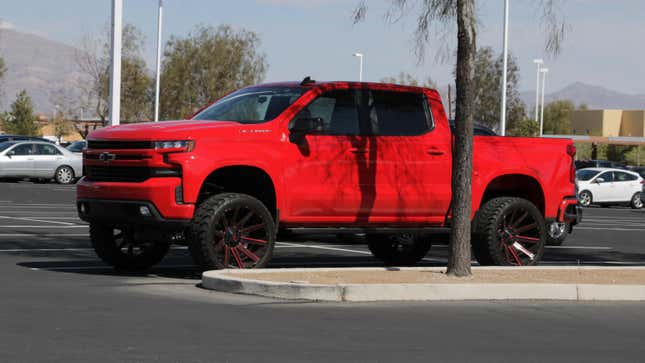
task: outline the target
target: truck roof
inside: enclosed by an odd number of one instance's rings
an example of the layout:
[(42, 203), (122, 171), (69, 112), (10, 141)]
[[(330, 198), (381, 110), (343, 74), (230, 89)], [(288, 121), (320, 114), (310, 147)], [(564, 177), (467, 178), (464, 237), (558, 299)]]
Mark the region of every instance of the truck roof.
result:
[(418, 92), (422, 90), (428, 90), (436, 92), (436, 89), (414, 86), (387, 83), (371, 82), (334, 81), (312, 81), (304, 85), (300, 82), (294, 81), (290, 81), (286, 82), (277, 82), (265, 83), (250, 87), (302, 87), (306, 88), (319, 87), (342, 86), (359, 86), (371, 88), (384, 88), (393, 89), (414, 91)]

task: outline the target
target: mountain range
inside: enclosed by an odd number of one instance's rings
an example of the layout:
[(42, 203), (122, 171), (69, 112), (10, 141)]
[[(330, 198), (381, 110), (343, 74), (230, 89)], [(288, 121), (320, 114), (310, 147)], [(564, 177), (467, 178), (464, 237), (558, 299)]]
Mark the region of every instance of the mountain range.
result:
[[(33, 100), (36, 111), (50, 115), (53, 111), (55, 106), (54, 97), (63, 90), (73, 94), (82, 75), (78, 68), (76, 61), (78, 50), (71, 46), (33, 34), (21, 32), (8, 28), (0, 28), (0, 55), (4, 58), (8, 71), (0, 86), (0, 111), (8, 109), (10, 104), (20, 90), (26, 89)], [(576, 82), (560, 90), (546, 95), (545, 99), (547, 103), (554, 100), (572, 100), (576, 105), (585, 104), (591, 109), (599, 108), (620, 109), (645, 109), (645, 95), (631, 95), (612, 90), (599, 86)], [(532, 109), (535, 101), (535, 91), (521, 92), (521, 97), (527, 106), (527, 110)]]

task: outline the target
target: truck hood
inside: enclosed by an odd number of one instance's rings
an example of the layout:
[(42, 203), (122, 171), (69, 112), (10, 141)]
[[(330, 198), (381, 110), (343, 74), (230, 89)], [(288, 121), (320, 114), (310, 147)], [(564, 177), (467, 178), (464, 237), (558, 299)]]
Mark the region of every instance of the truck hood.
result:
[(187, 120), (183, 121), (170, 121), (139, 123), (105, 127), (94, 131), (89, 134), (88, 139), (93, 140), (125, 140), (154, 141), (171, 140), (194, 139), (198, 136), (201, 137), (228, 134), (237, 130), (244, 125), (236, 122), (224, 121), (204, 121)]

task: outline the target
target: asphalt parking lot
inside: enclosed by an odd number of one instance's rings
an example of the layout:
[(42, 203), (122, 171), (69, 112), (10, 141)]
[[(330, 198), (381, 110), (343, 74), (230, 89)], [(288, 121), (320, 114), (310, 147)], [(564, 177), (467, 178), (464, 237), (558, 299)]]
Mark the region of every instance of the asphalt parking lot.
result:
[[(641, 343), (645, 311), (643, 304), (618, 303), (492, 302), (449, 303), (351, 304), (346, 305), (279, 301), (205, 291), (196, 286), (199, 280), (185, 248), (175, 248), (159, 267), (144, 275), (120, 274), (101, 263), (89, 246), (87, 225), (76, 218), (74, 186), (0, 182), (0, 361), (176, 361), (390, 361), (404, 359), (410, 361), (545, 361), (642, 361), (645, 350)], [(550, 247), (545, 254), (544, 265), (645, 265), (645, 212), (622, 208), (590, 208), (585, 211), (585, 219), (561, 248)], [(272, 267), (380, 266), (364, 246), (329, 236), (315, 241), (279, 241)], [(446, 247), (437, 246), (422, 264), (442, 267), (446, 262)]]

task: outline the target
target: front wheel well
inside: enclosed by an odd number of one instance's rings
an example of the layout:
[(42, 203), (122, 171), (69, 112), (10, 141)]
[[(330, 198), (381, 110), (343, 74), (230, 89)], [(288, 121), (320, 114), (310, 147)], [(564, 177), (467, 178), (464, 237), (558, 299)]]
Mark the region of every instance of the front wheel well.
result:
[(213, 171), (204, 181), (200, 189), (197, 202), (198, 205), (212, 195), (223, 193), (239, 193), (252, 196), (261, 201), (275, 218), (277, 217), (277, 208), (275, 187), (271, 178), (268, 173), (258, 167), (246, 166), (228, 166)]
[(514, 197), (526, 199), (536, 206), (543, 216), (545, 212), (545, 203), (544, 194), (541, 186), (537, 180), (530, 176), (519, 174), (511, 174), (497, 177), (488, 184), (484, 193), (480, 204), (480, 208), (492, 199), (500, 197)]

